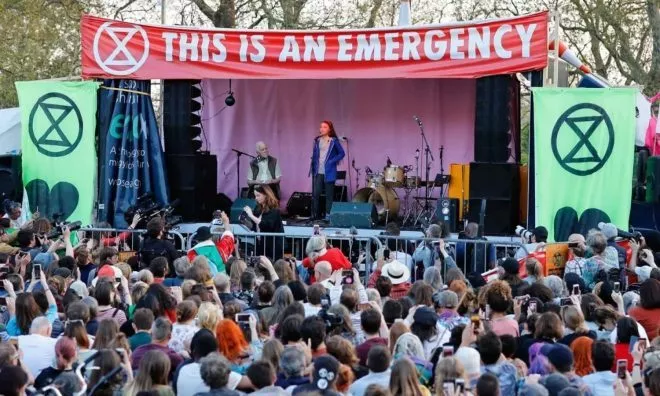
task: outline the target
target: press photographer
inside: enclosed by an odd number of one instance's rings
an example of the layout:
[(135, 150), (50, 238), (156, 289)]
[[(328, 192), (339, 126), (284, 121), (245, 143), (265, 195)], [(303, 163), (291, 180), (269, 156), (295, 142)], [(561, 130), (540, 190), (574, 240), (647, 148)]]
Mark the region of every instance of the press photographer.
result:
[(526, 257), (530, 254), (537, 250), (537, 248), (543, 244), (547, 243), (548, 231), (545, 226), (539, 226), (529, 231), (520, 225), (515, 228), (515, 234), (521, 237), (521, 242), (524, 246), (524, 248), (519, 248), (515, 255), (515, 259), (519, 260)]
[(167, 259), (169, 267), (169, 273), (175, 273), (173, 265), (174, 261), (181, 255), (179, 251), (177, 251), (172, 241), (166, 238), (165, 227), (165, 221), (160, 217), (154, 217), (147, 223), (146, 230), (147, 228), (146, 234), (139, 252), (141, 261), (143, 266), (148, 266), (155, 257), (164, 257)]

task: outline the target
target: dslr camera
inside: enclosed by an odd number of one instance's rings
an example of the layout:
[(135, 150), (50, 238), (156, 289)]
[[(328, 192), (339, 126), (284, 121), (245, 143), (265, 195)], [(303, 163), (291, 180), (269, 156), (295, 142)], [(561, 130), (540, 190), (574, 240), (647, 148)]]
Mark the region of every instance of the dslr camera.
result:
[(529, 241), (533, 235), (532, 231), (529, 230), (520, 225), (517, 225), (515, 229), (515, 234), (519, 236), (527, 241)]
[(63, 215), (60, 213), (53, 214), (52, 229), (47, 235), (48, 239), (54, 239), (60, 237), (63, 233), (63, 228), (68, 227), (70, 231), (76, 231), (80, 229), (82, 225), (81, 221), (69, 222), (61, 220)]

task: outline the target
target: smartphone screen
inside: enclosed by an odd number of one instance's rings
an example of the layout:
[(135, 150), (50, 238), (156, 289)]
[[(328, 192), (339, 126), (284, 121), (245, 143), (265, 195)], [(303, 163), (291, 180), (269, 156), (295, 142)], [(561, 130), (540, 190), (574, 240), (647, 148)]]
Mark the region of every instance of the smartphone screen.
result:
[(251, 314), (236, 314), (235, 318), (236, 322), (241, 323), (248, 323), (250, 319)]
[(627, 360), (625, 359), (620, 359), (618, 360), (617, 361), (617, 374), (618, 378), (622, 379), (626, 379), (627, 367)]
[(453, 356), (454, 350), (452, 346), (443, 346), (442, 355), (444, 357), (449, 357)]
[(455, 386), (457, 391), (461, 394), (465, 391), (465, 383), (464, 379), (460, 379), (460, 378), (455, 380)]
[(313, 228), (313, 235), (320, 235), (320, 226), (317, 224), (315, 224)]
[(529, 309), (530, 313), (536, 313), (537, 311), (537, 305), (536, 301), (531, 301), (529, 304)]
[(449, 396), (453, 396), (454, 394), (455, 385), (454, 381), (444, 381), (443, 384), (443, 389), (444, 395)]
[(485, 319), (488, 320), (490, 319), (491, 313), (491, 309), (489, 305), (487, 304), (486, 303), (485, 312)]
[(41, 265), (39, 264), (35, 264), (33, 268), (34, 273), (34, 277), (36, 280), (40, 280), (41, 270)]
[(560, 301), (560, 305), (563, 306), (568, 306), (573, 305), (571, 298), (562, 298)]
[(342, 283), (345, 284), (353, 284), (354, 280), (353, 279), (353, 271), (351, 270), (343, 270), (342, 273)]
[(572, 293), (574, 295), (580, 295), (581, 291), (580, 292), (580, 288), (578, 284), (574, 284), (573, 286)]
[(645, 338), (640, 338), (639, 341), (640, 348), (643, 350), (646, 350), (647, 346), (647, 339)]
[(620, 283), (618, 282), (614, 282), (614, 291), (615, 293), (619, 293), (620, 291)]
[(478, 330), (480, 326), (480, 319), (478, 314), (473, 314), (471, 317), (471, 321), (473, 325), (474, 329), (474, 334), (478, 334)]

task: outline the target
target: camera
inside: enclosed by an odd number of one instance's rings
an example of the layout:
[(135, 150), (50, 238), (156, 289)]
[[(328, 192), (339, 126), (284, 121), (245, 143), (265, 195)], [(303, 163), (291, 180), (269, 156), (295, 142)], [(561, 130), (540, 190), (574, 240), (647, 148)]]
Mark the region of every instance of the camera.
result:
[(175, 226), (183, 221), (182, 217), (173, 215), (174, 208), (179, 205), (179, 199), (175, 200), (171, 203), (163, 207), (157, 203), (153, 194), (151, 193), (147, 193), (137, 198), (135, 205), (128, 208), (124, 213), (125, 221), (130, 224), (133, 220), (133, 218), (137, 213), (140, 217), (140, 220), (136, 228), (139, 229), (145, 228), (149, 220), (157, 216), (162, 217), (164, 224), (164, 230), (167, 231), (171, 230)]
[(343, 317), (328, 312), (327, 309), (323, 309), (317, 314), (325, 323), (326, 328), (326, 332), (329, 332), (335, 328), (341, 326), (344, 322)]
[(53, 219), (51, 223), (53, 228), (47, 235), (48, 239), (54, 239), (61, 236), (63, 233), (63, 228), (68, 227), (70, 231), (75, 231), (80, 229), (83, 224), (79, 221), (71, 222), (67, 222), (60, 219), (64, 216), (60, 213), (56, 213), (52, 215)]
[(530, 240), (533, 235), (533, 233), (529, 230), (520, 225), (517, 225), (515, 229), (515, 234), (528, 241)]

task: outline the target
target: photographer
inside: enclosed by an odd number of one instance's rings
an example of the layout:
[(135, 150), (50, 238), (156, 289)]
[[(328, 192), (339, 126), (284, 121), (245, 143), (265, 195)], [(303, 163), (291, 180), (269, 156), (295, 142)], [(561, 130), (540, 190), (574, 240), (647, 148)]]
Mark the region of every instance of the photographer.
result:
[(525, 229), (520, 226), (516, 226), (516, 234), (520, 236), (524, 247), (518, 249), (515, 255), (515, 259), (519, 260), (526, 257), (535, 251), (543, 244), (547, 243), (548, 231), (545, 226), (540, 226), (536, 227), (530, 231)]
[(141, 260), (145, 265), (149, 265), (154, 258), (159, 257), (163, 257), (167, 258), (170, 269), (170, 273), (175, 273), (173, 266), (173, 262), (180, 256), (179, 252), (175, 249), (174, 245), (171, 241), (164, 239), (165, 234), (164, 229), (163, 219), (159, 217), (155, 217), (148, 221), (146, 235), (140, 250)]
[[(422, 262), (425, 269), (434, 265), (437, 260), (439, 260), (448, 268), (456, 266), (455, 262), (447, 248), (443, 239), (442, 231), (442, 227), (436, 224), (432, 224), (427, 228), (425, 236), (426, 236), (427, 240), (422, 241), (415, 250), (412, 257), (414, 263)], [(414, 272), (414, 268), (410, 267), (411, 272)]]
[(649, 248), (641, 249), (640, 245), (632, 238), (630, 242), (632, 253), (629, 265), (629, 270), (637, 275), (639, 283), (641, 283), (650, 278), (651, 271), (655, 268), (658, 268), (655, 262), (653, 253)]

